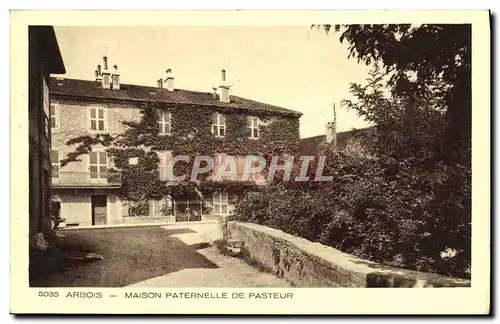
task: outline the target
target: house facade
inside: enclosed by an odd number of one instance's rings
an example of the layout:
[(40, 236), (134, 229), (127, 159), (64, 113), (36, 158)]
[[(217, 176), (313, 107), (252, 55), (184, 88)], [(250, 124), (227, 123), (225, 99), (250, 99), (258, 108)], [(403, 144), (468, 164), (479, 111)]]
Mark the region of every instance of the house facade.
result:
[(53, 27), (49, 26), (30, 26), (28, 30), (29, 44), (29, 105), (28, 109), (29, 123), (29, 231), (30, 237), (37, 233), (50, 231), (52, 227), (50, 197), (51, 199), (51, 165), (50, 160), (51, 138), (50, 115), (50, 98), (49, 94), (50, 74), (65, 74), (65, 69)]
[[(168, 69), (166, 76), (158, 80), (156, 87), (122, 84), (117, 66), (108, 67), (107, 57), (103, 57), (103, 65), (98, 65), (95, 74), (95, 80), (81, 80), (61, 78), (52, 78), (51, 90), (52, 149), (51, 153), (53, 196), (59, 203), (59, 215), (66, 220), (65, 226), (83, 226), (128, 223), (138, 223), (142, 221), (160, 220), (167, 222), (202, 221), (229, 214), (237, 196), (231, 192), (222, 191), (189, 195), (181, 199), (168, 196), (139, 202), (148, 206), (144, 209), (133, 208), (135, 203), (120, 194), (124, 184), (123, 173), (103, 145), (94, 145), (90, 153), (81, 155), (78, 160), (62, 166), (60, 162), (76, 149), (78, 145), (67, 145), (68, 140), (84, 136), (103, 134), (117, 135), (126, 132), (128, 128), (123, 122), (140, 121), (142, 117), (141, 108), (146, 102), (155, 102), (176, 109), (159, 111), (156, 127), (158, 142), (156, 146), (151, 148), (158, 156), (158, 172), (160, 180), (167, 181), (172, 171), (172, 160), (182, 149), (179, 143), (199, 140), (199, 152), (213, 157), (215, 170), (220, 167), (227, 156), (234, 156), (238, 171), (237, 179), (216, 178), (212, 174), (207, 180), (223, 181), (227, 180), (248, 181), (240, 177), (245, 163), (245, 148), (251, 146), (261, 153), (266, 153), (268, 145), (272, 145), (274, 153), (280, 153), (283, 140), (275, 131), (270, 132), (265, 130), (273, 127), (277, 129), (286, 124), (294, 131), (286, 134), (286, 144), (282, 151), (286, 154), (292, 146), (299, 150), (299, 119), (302, 113), (230, 95), (231, 84), (227, 80), (223, 69), (219, 88), (212, 92), (201, 92), (177, 89), (172, 71)], [(198, 114), (187, 122), (179, 119), (188, 118), (183, 112), (201, 111), (203, 115)], [(263, 177), (255, 176), (250, 180), (260, 184), (264, 181)], [(234, 121), (246, 119), (246, 124), (236, 125)], [(137, 163), (138, 158), (129, 158), (129, 164)]]

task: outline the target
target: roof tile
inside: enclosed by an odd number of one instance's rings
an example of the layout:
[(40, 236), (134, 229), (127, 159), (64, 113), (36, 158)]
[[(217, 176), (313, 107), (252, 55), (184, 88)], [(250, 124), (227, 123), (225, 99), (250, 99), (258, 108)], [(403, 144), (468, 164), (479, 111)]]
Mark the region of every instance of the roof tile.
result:
[(157, 101), (171, 103), (179, 103), (203, 105), (207, 105), (228, 108), (236, 108), (240, 109), (271, 112), (296, 116), (299, 117), (303, 114), (297, 111), (259, 102), (252, 100), (232, 95), (230, 103), (221, 102), (213, 97), (213, 93), (177, 89), (170, 91), (164, 88), (125, 84), (120, 84), (120, 90), (105, 89), (94, 81), (62, 78), (52, 78), (50, 88), (51, 94), (87, 97), (96, 98), (122, 100), (145, 101)]

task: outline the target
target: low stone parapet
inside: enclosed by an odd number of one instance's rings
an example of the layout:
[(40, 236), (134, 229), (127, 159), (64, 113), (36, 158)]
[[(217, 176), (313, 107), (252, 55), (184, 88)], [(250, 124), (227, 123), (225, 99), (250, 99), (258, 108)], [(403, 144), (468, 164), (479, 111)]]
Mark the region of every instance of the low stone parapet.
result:
[(130, 216), (126, 217), (122, 217), (122, 224), (166, 224), (175, 223), (175, 216)]
[(242, 241), (242, 257), (298, 287), (437, 287), (470, 287), (470, 280), (448, 277), (435, 274), (414, 271), (386, 266), (350, 255), (333, 248), (285, 233), (279, 230), (256, 224), (231, 221), (227, 226), (227, 236), (228, 240)]

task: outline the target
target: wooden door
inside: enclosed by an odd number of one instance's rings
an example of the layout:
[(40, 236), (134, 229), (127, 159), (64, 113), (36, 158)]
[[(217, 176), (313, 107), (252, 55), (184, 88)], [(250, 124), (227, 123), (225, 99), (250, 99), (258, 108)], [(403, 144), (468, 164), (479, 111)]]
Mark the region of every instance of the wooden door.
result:
[(92, 225), (104, 225), (106, 224), (107, 216), (107, 199), (106, 195), (95, 195), (91, 197), (92, 201)]

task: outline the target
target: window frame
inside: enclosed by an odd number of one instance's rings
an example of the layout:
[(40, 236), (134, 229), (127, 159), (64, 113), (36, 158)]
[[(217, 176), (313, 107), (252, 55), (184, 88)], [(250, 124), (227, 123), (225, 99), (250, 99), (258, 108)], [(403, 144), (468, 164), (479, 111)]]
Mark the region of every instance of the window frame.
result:
[[(248, 116), (247, 119), (247, 128), (249, 129), (250, 133), (248, 138), (253, 139), (259, 139), (260, 137), (260, 127), (259, 129), (260, 124), (260, 120), (258, 117), (254, 116)], [(257, 133), (257, 136), (254, 136), (254, 131), (258, 132)]]
[(173, 164), (171, 163), (172, 159), (172, 152), (168, 150), (164, 150), (166, 151), (158, 151), (156, 152), (158, 156), (159, 160), (158, 170), (159, 172), (159, 176), (160, 180), (165, 181), (171, 180), (169, 178), (169, 169), (172, 169), (172, 175), (173, 173)]
[[(229, 215), (229, 196), (228, 192), (223, 191), (221, 192), (215, 192), (213, 195), (213, 213), (217, 215)], [(225, 214), (222, 211), (224, 206), (226, 210)], [(217, 213), (217, 206), (219, 211)], [(225, 197), (225, 199), (222, 198)]]
[[(217, 112), (212, 115), (212, 130), (211, 128), (212, 134), (213, 134), (217, 137), (225, 137), (226, 133), (226, 119), (225, 115)], [(223, 129), (223, 135), (221, 135), (221, 129)], [(216, 131), (215, 133), (214, 128), (215, 126)], [(214, 116), (215, 118), (215, 124), (214, 121)]]
[[(94, 150), (94, 151), (88, 153), (88, 164), (89, 176), (92, 182), (93, 181), (103, 181), (103, 180), (107, 181), (110, 165), (110, 158), (106, 152), (102, 150)], [(92, 163), (92, 154), (96, 153), (96, 157), (97, 159), (97, 163)], [(101, 154), (105, 154), (104, 155), (106, 159), (106, 164), (102, 163), (100, 163), (101, 161)], [(98, 171), (94, 172), (90, 170), (92, 166), (96, 166)], [(103, 172), (101, 171), (101, 167), (102, 167), (105, 166), (107, 171)], [(97, 174), (97, 177), (92, 177), (93, 172)], [(104, 172), (105, 176), (101, 176)]]
[[(88, 129), (92, 132), (104, 132), (108, 130), (108, 119), (107, 108), (103, 107), (99, 107), (91, 106), (93, 107), (88, 107), (88, 119), (89, 117)], [(103, 129), (99, 129), (99, 122), (102, 121), (103, 123)], [(96, 129), (92, 129), (92, 121), (95, 121)], [(92, 117), (92, 110), (95, 110), (95, 117)], [(99, 111), (102, 110), (102, 118), (99, 117)]]
[[(172, 131), (172, 127), (171, 123), (172, 115), (170, 111), (160, 111), (158, 115), (158, 124), (159, 128), (158, 129), (158, 134), (160, 135), (167, 136), (171, 135)], [(166, 125), (168, 125), (169, 132), (166, 132)], [(164, 119), (167, 115), (168, 117), (168, 121)]]

